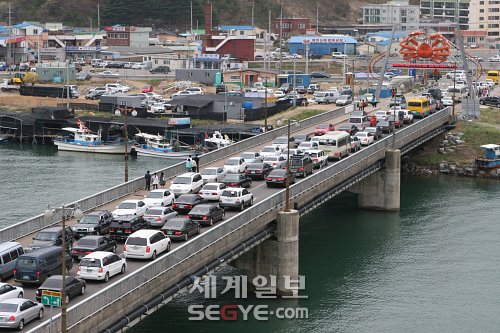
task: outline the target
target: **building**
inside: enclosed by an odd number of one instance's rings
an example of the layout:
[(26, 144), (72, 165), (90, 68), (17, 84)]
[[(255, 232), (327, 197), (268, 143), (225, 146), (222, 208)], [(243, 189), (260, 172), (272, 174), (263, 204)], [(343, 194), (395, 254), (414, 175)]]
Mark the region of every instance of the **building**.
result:
[(146, 27), (139, 27), (127, 26), (116, 25), (105, 27), (106, 35), (106, 41), (108, 46), (117, 46), (140, 47), (149, 47), (149, 35), (151, 31), (152, 33), (152, 28)]
[[(480, 48), (489, 48), (491, 42), (493, 42), (492, 38), (488, 36), (489, 31), (483, 30), (469, 30), (465, 31), (461, 31), (461, 35), (463, 40), (463, 43), (465, 46), (469, 46), (473, 44)], [(498, 37), (494, 38), (498, 40)]]
[[(279, 35), (281, 31), (282, 34), (281, 38), (285, 39), (292, 36), (301, 35), (305, 35), (310, 28), (311, 30), (310, 22), (310, 18), (298, 18), (292, 17), (284, 18), (279, 17), (275, 18), (273, 26), (273, 33)], [(279, 26), (281, 22), (281, 27)]]
[(255, 69), (244, 69), (240, 70), (235, 70), (225, 71), (223, 74), (223, 82), (227, 84), (233, 84), (241, 86), (253, 87), (256, 82), (260, 82), (264, 85), (268, 86), (276, 86), (277, 82), (277, 72), (265, 70)]
[(156, 36), (158, 43), (159, 44), (163, 45), (177, 42), (178, 38), (176, 33), (170, 31), (166, 31), (162, 30), (157, 33)]
[(39, 81), (44, 82), (64, 82), (68, 79), (72, 81), (76, 80), (77, 72), (73, 64), (68, 66), (64, 63), (44, 63), (43, 66), (37, 67), (37, 73)]
[[(475, 31), (483, 31), (487, 32), (487, 39), (490, 43), (496, 41), (500, 40), (500, 1), (488, 0), (481, 0), (479, 1), (471, 1), (469, 9), (469, 29)], [(471, 43), (476, 43), (479, 45), (478, 41), (468, 42)], [(470, 36), (472, 40), (472, 36)]]
[(410, 5), (408, 0), (394, 0), (389, 2), (386, 4), (371, 4), (362, 7), (363, 19), (363, 25), (380, 26), (380, 25), (385, 26), (389, 25), (400, 24), (400, 30), (417, 30), (419, 22), (419, 6), (414, 5)]
[[(469, 6), (472, 0), (420, 0), (420, 12), (421, 18), (429, 19), (434, 22), (446, 22), (459, 23), (461, 30), (469, 30)], [(496, 2), (496, 0), (474, 0), (480, 2)]]
[(228, 35), (243, 36), (256, 36), (256, 27), (252, 26), (234, 25), (223, 25), (219, 27), (219, 30)]
[[(374, 45), (375, 50), (372, 48), (366, 50), (372, 53), (379, 53), (386, 52), (390, 42), (391, 31), (381, 31), (377, 32), (373, 32), (367, 33), (364, 42), (369, 44)], [(395, 31), (394, 33), (393, 40), (391, 46), (391, 53), (398, 53), (400, 49), (399, 42), (408, 36), (409, 31)]]
[(289, 52), (298, 54), (305, 55), (305, 51), (306, 45), (309, 45), (309, 54), (324, 55), (330, 55), (334, 52), (341, 52), (345, 54), (355, 54), (355, 49), (357, 42), (353, 37), (345, 35), (333, 35), (311, 36), (307, 36), (292, 36), (288, 43)]

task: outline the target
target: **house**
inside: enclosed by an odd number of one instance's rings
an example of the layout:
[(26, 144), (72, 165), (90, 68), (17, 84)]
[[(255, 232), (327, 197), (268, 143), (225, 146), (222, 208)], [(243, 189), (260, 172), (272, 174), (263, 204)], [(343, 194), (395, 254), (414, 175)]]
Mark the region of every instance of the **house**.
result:
[(488, 48), (489, 46), (490, 38), (494, 39), (488, 36), (491, 36), (489, 35), (491, 31), (489, 29), (487, 30), (471, 30), (461, 31), (464, 46), (469, 46), (473, 44), (480, 48)]
[[(16, 36), (12, 35), (10, 38), (7, 36), (0, 36), (0, 60), (5, 61), (10, 65), (17, 64), (29, 61), (29, 56), (26, 38), (25, 36)], [(7, 50), (9, 47), (11, 55), (9, 59), (8, 56)]]
[(217, 78), (218, 76), (220, 81), (221, 70), (217, 69), (204, 69), (191, 68), (187, 69), (175, 69), (175, 77), (176, 81), (189, 81), (208, 85), (212, 85), (217, 83)]
[(300, 18), (290, 17), (284, 18), (279, 17), (274, 19), (273, 29), (273, 33), (278, 35), (282, 34), (281, 38), (288, 38), (292, 36), (301, 35), (306, 35), (307, 30), (311, 29), (310, 22), (310, 18)]
[(139, 27), (129, 26), (116, 25), (112, 26), (105, 27), (106, 35), (106, 42), (108, 46), (117, 46), (140, 47), (149, 47), (149, 35), (151, 31), (152, 33), (152, 28), (146, 27)]
[(331, 55), (332, 52), (341, 52), (345, 54), (355, 54), (355, 48), (357, 41), (353, 37), (345, 35), (331, 35), (311, 36), (304, 35), (300, 36), (292, 36), (288, 43), (289, 52), (299, 54), (305, 55), (305, 49), (307, 44), (309, 48), (309, 54), (326, 55)]
[(162, 30), (156, 34), (156, 36), (158, 43), (159, 44), (163, 45), (177, 42), (177, 40), (178, 38), (176, 33), (170, 31)]
[[(69, 81), (73, 81), (76, 80), (77, 74), (76, 68), (75, 68), (74, 64), (69, 65), (69, 67), (64, 63), (53, 62), (55, 63), (43, 63), (43, 66), (37, 66), (37, 70), (38, 80), (42, 82), (65, 82), (68, 76), (69, 75)], [(69, 69), (69, 74), (68, 73)]]
[(220, 31), (227, 34), (227, 35), (244, 36), (256, 36), (256, 27), (252, 26), (236, 25), (223, 25), (219, 27)]
[[(378, 53), (385, 52), (389, 44), (390, 39), (391, 35), (391, 31), (381, 31), (377, 32), (371, 32), (367, 33), (365, 39), (365, 43), (369, 43), (375, 46), (375, 51), (371, 50), (372, 53)], [(408, 36), (409, 31), (395, 31), (394, 34), (391, 49), (391, 53), (398, 53), (400, 48), (398, 43)]]
[(241, 86), (253, 87), (255, 83), (259, 82), (270, 87), (276, 86), (277, 82), (277, 72), (265, 70), (257, 69), (244, 69), (240, 70), (232, 70), (223, 72), (222, 76), (223, 78), (223, 82), (227, 84), (233, 84)]

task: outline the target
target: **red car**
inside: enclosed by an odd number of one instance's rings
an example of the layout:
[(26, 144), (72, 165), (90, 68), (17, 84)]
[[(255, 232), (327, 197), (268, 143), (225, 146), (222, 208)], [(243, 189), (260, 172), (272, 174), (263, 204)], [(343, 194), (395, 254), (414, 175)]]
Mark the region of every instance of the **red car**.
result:
[(153, 86), (151, 85), (147, 85), (143, 87), (142, 92), (143, 93), (153, 92)]
[(316, 125), (314, 134), (317, 136), (320, 136), (325, 134), (329, 131), (333, 131), (335, 130), (333, 125), (331, 124), (321, 124), (317, 126)]

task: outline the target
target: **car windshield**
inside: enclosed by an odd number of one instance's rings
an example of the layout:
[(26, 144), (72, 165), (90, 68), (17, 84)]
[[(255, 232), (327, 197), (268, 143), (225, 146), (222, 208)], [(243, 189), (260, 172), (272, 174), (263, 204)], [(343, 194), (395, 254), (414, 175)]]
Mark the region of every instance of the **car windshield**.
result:
[(221, 196), (230, 197), (237, 197), (239, 196), (239, 192), (238, 191), (230, 190), (225, 190), (221, 195)]
[(161, 209), (148, 209), (146, 212), (147, 215), (161, 215), (163, 214), (163, 210)]
[(226, 161), (226, 165), (239, 165), (239, 159), (230, 159)]
[(17, 304), (1, 303), (0, 304), (0, 312), (4, 312), (13, 313), (17, 312), (18, 305)]
[(379, 126), (389, 126), (389, 122), (385, 121), (380, 121), (376, 124)]
[(208, 184), (210, 185), (205, 185), (203, 188), (203, 190), (215, 191), (218, 190), (218, 185), (212, 185)]
[(190, 212), (190, 214), (208, 214), (209, 212), (209, 207), (207, 206), (195, 206)]
[(247, 159), (254, 159), (255, 157), (255, 153), (242, 153), (241, 156), (242, 158)]
[(349, 122), (354, 124), (355, 123), (361, 123), (362, 121), (362, 119), (360, 118), (351, 118), (350, 117)]
[(16, 267), (20, 269), (27, 269), (36, 268), (37, 264), (36, 259), (31, 257), (19, 257), (19, 258), (16, 264)]
[(299, 147), (302, 148), (308, 148), (312, 147), (312, 143), (306, 142), (304, 142), (300, 144)]
[(273, 143), (276, 144), (287, 144), (288, 141), (287, 138), (278, 138), (274, 140)]
[(347, 100), (349, 97), (349, 95), (343, 95), (338, 98), (342, 100)]
[(57, 289), (61, 288), (62, 282), (62, 277), (58, 276), (56, 277), (52, 277), (46, 280), (41, 287), (43, 290), (44, 286), (46, 288), (53, 288)]
[(295, 135), (295, 139), (298, 140), (296, 139), (302, 140), (306, 140), (307, 136), (308, 135), (302, 134), (298, 134), (300, 135)]
[(274, 152), (275, 150), (275, 148), (273, 147), (264, 147), (262, 150), (262, 152)]
[(366, 127), (365, 130), (367, 132), (375, 132), (377, 131), (376, 127)]
[(277, 156), (269, 156), (265, 158), (264, 161), (278, 161), (279, 157)]
[(79, 265), (79, 266), (90, 267), (101, 267), (101, 260), (99, 259), (95, 259), (85, 258), (83, 259), (82, 259)]
[(57, 236), (58, 233), (54, 232), (45, 232), (41, 231), (43, 232), (39, 232), (35, 238), (36, 240), (47, 241), (52, 241), (56, 240)]
[(327, 94), (325, 93), (316, 93), (316, 95), (315, 93), (316, 97), (323, 97)]
[(90, 238), (86, 238), (84, 237), (78, 241), (76, 245), (79, 246), (96, 246), (97, 244), (97, 240), (95, 239)]
[(345, 124), (341, 124), (337, 126), (337, 128), (338, 130), (342, 130), (351, 129), (351, 125), (347, 124), (343, 123)]
[(118, 209), (134, 209), (136, 208), (136, 204), (134, 203), (126, 202), (121, 203), (118, 207)]
[(191, 184), (191, 177), (178, 177), (174, 179), (173, 184)]
[(302, 166), (303, 162), (302, 164), (302, 160), (296, 159), (292, 159), (291, 161), (291, 165), (294, 166)]
[(201, 174), (204, 175), (216, 175), (217, 173), (217, 169), (204, 169)]
[(151, 192), (146, 195), (146, 198), (161, 198), (165, 195), (161, 192)]
[(147, 240), (146, 238), (136, 237), (128, 237), (126, 241), (126, 245), (130, 245), (145, 246), (147, 245)]
[(185, 220), (181, 219), (172, 219), (167, 221), (162, 229), (167, 228), (175, 227), (176, 228), (183, 228), (185, 223)]
[(97, 215), (85, 215), (79, 222), (79, 223), (84, 224), (98, 224), (99, 220), (99, 216)]
[(229, 174), (224, 177), (225, 182), (226, 181), (238, 181), (240, 179), (240, 175), (238, 174)]

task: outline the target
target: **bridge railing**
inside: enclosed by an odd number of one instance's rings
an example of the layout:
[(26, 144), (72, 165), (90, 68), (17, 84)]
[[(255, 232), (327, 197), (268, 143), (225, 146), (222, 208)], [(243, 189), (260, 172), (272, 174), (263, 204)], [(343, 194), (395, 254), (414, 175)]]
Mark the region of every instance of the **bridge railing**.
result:
[[(143, 176), (113, 187), (71, 203), (66, 205), (70, 207), (78, 205), (83, 212), (88, 211), (144, 188), (145, 185)], [(225, 158), (241, 151), (247, 150), (276, 138), (287, 134), (287, 127), (283, 126), (278, 128), (238, 142), (232, 145), (204, 154), (200, 158), (200, 165), (206, 165)], [(49, 221), (44, 219), (44, 215), (42, 214), (10, 226), (0, 230), (0, 242), (8, 241), (17, 239), (59, 222), (61, 219), (54, 218)], [(341, 115), (345, 114), (345, 108), (341, 107), (317, 115), (298, 122), (300, 126), (291, 128), (292, 133), (313, 125), (330, 120)], [(176, 164), (157, 171), (158, 172), (163, 171), (167, 179), (172, 178), (186, 171), (184, 161)]]
[[(199, 236), (177, 248), (167, 255), (162, 257), (130, 274), (127, 278), (119, 280), (92, 296), (70, 307), (67, 314), (69, 327), (74, 325), (98, 312), (103, 308), (111, 305), (160, 274), (167, 274), (174, 271), (177, 267), (189, 260), (194, 263), (201, 264), (197, 257), (215, 253), (215, 249), (235, 241), (231, 237), (240, 229), (250, 224), (259, 217), (272, 211), (277, 211), (283, 204), (286, 197), (283, 189), (228, 220), (221, 223)], [(385, 151), (392, 143), (392, 137), (388, 136), (374, 144), (318, 172), (291, 186), (291, 193), (292, 199), (305, 192), (313, 190), (332, 177), (338, 176), (341, 172), (348, 172), (354, 164), (365, 163), (367, 167), (376, 160), (384, 158)], [(400, 147), (406, 144), (405, 138), (423, 135), (431, 129), (442, 125), (451, 113), (451, 109), (445, 109), (399, 131), (396, 135), (396, 146)], [(42, 332), (48, 332), (48, 322), (44, 322), (31, 331)], [(60, 316), (56, 316), (53, 324), (57, 326), (60, 322)]]

